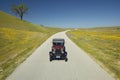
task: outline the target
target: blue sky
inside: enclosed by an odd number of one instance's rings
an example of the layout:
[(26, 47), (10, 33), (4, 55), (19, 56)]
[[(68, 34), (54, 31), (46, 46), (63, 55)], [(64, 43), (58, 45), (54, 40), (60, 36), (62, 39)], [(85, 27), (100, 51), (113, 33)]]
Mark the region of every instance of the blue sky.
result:
[[(23, 3), (29, 7), (29, 13), (24, 15), (24, 20), (26, 20), (37, 24), (41, 24), (46, 26), (63, 27), (93, 27), (110, 26), (120, 26), (120, 0), (23, 0)], [(1, 0), (0, 5), (0, 10), (1, 10), (5, 12), (9, 13), (13, 15), (13, 14), (10, 9), (11, 5), (14, 4), (19, 4), (21, 0)]]

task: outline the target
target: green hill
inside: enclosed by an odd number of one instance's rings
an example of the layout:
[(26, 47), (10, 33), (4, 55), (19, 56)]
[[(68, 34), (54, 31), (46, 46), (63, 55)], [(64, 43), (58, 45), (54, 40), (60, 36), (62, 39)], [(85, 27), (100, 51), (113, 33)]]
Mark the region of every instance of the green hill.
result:
[[(0, 27), (3, 28), (12, 28), (20, 30), (30, 31), (41, 32), (48, 32), (50, 31), (48, 30), (57, 29), (59, 32), (59, 29), (57, 28), (52, 28), (46, 27), (48, 28), (34, 24), (31, 23), (26, 21), (22, 21), (19, 19), (15, 17), (10, 15), (10, 14), (5, 13), (1, 11), (0, 12)], [(53, 30), (53, 31), (54, 31), (55, 30)]]
[(51, 28), (39, 26), (26, 21), (22, 21), (19, 19), (15, 17), (1, 11), (0, 12), (0, 80), (4, 80), (17, 66), (18, 65), (26, 59), (35, 49), (49, 37), (53, 34), (59, 31), (62, 31), (62, 29), (56, 28)]

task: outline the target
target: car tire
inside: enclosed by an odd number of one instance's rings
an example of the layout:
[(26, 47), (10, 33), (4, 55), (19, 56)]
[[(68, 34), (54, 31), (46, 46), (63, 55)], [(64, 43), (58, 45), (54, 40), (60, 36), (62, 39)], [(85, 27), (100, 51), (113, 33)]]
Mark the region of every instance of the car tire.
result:
[(53, 59), (50, 59), (50, 63), (52, 60)]
[(68, 60), (68, 58), (66, 58), (65, 61), (66, 63)]
[(50, 58), (50, 63), (52, 60), (52, 58)]

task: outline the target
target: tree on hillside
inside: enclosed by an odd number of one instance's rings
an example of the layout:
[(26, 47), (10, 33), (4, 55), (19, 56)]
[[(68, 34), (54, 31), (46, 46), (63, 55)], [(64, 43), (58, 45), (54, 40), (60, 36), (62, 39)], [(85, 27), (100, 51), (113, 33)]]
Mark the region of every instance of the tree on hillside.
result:
[(23, 19), (23, 15), (28, 12), (28, 7), (23, 4), (18, 4), (20, 5), (13, 5), (11, 9), (12, 11), (13, 12), (21, 18), (22, 21)]

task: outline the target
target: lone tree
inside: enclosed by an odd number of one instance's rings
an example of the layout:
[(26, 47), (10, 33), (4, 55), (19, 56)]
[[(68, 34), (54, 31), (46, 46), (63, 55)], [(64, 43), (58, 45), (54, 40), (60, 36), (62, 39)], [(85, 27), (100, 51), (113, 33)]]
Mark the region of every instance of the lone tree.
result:
[(21, 18), (22, 21), (23, 19), (23, 15), (28, 12), (28, 7), (23, 4), (18, 4), (20, 5), (13, 5), (11, 9), (12, 11), (13, 12)]

